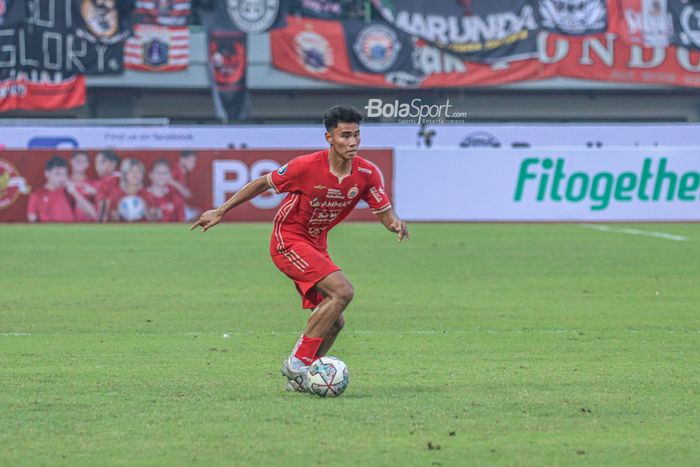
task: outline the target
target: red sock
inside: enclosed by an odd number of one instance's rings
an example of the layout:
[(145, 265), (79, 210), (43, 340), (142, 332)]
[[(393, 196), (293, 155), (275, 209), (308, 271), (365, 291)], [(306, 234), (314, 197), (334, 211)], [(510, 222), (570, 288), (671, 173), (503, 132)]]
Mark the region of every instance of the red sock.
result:
[(317, 352), (323, 341), (323, 338), (315, 338), (302, 335), (299, 340), (293, 352), (294, 356), (302, 361), (304, 364), (309, 365), (316, 359)]

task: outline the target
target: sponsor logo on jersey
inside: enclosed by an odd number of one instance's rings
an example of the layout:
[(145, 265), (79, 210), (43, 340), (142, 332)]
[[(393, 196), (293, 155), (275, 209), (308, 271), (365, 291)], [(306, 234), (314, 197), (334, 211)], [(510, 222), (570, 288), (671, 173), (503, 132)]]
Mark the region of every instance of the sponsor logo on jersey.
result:
[(325, 185), (316, 185), (315, 184), (314, 189), (323, 190), (327, 189)]
[(324, 201), (321, 205), (320, 207), (325, 208), (343, 208), (347, 206), (352, 202), (348, 201)]
[(285, 166), (280, 167), (277, 171), (278, 174), (280, 175), (284, 175), (287, 170), (287, 164), (283, 165)]
[(373, 173), (372, 170), (363, 167), (359, 167), (358, 170), (358, 171), (369, 174), (370, 176)]
[(354, 198), (358, 195), (359, 191), (358, 187), (356, 186), (352, 186), (354, 187), (350, 188), (347, 194), (347, 196), (349, 199), (353, 199)]
[(396, 62), (401, 48), (401, 44), (396, 33), (387, 26), (378, 24), (373, 24), (367, 26), (361, 30), (356, 39), (353, 48), (360, 62), (369, 70), (376, 73), (382, 73), (390, 69)]
[(378, 203), (382, 201), (383, 199), (384, 191), (382, 187), (371, 187), (370, 189), (370, 193)]
[(21, 176), (15, 166), (7, 160), (0, 159), (0, 210), (7, 208), (13, 205), (21, 193), (22, 194), (29, 194), (32, 188), (26, 184), (26, 180)]
[(345, 199), (345, 197), (340, 189), (337, 189), (329, 188), (327, 192), (327, 193), (326, 197), (330, 199)]
[(227, 0), (227, 10), (232, 23), (241, 31), (247, 33), (260, 33), (265, 31), (273, 25), (279, 13), (279, 0)]
[(310, 200), (310, 205), (315, 208), (320, 206), (320, 202), (319, 202), (318, 198), (314, 198), (313, 200)]

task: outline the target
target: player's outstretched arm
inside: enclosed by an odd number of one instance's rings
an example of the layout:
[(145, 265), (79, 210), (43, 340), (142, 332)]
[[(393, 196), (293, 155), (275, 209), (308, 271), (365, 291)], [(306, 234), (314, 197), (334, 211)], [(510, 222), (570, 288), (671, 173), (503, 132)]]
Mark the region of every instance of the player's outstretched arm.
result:
[(254, 198), (271, 188), (266, 175), (258, 178), (249, 183), (236, 193), (223, 204), (215, 209), (204, 212), (196, 222), (192, 225), (190, 231), (200, 226), (202, 227), (202, 232), (205, 232), (212, 227), (220, 223), (226, 213), (237, 206)]
[(388, 210), (377, 214), (377, 216), (382, 224), (389, 230), (398, 234), (398, 243), (405, 239), (407, 240), (411, 237), (408, 231), (406, 222), (399, 219), (394, 212), (393, 208), (389, 208)]

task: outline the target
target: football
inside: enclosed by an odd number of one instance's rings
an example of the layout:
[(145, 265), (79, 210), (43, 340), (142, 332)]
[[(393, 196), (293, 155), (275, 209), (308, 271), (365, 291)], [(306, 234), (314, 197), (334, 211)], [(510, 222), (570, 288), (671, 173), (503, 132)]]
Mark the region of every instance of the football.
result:
[(349, 374), (348, 369), (344, 362), (335, 357), (327, 356), (322, 356), (311, 364), (308, 371), (308, 377), (309, 387), (312, 393), (322, 397), (336, 397), (341, 395), (346, 389), (349, 383)]
[(118, 214), (125, 220), (131, 222), (141, 220), (145, 215), (146, 204), (142, 198), (138, 196), (131, 195), (121, 198), (118, 205)]

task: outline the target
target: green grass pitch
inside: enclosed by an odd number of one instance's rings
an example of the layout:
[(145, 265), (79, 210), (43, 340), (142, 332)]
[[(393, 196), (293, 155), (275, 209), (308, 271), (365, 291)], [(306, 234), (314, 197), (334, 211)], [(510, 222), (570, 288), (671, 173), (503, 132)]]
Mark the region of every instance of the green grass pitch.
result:
[(698, 465), (700, 457), (700, 224), (615, 226), (683, 235), (686, 241), (598, 231), (579, 225), (487, 225), (475, 224), (411, 225), (412, 240), (402, 245), (378, 224), (344, 224), (329, 235), (330, 253), (354, 284), (357, 296), (346, 313), (348, 324), (332, 352), (348, 363), (352, 383), (340, 399), (324, 399), (285, 392), (279, 369), (307, 319), (293, 286), (274, 266), (267, 255), (270, 224), (222, 225), (202, 235), (183, 226), (39, 226), (5, 225), (0, 227), (0, 465), (336, 465)]

